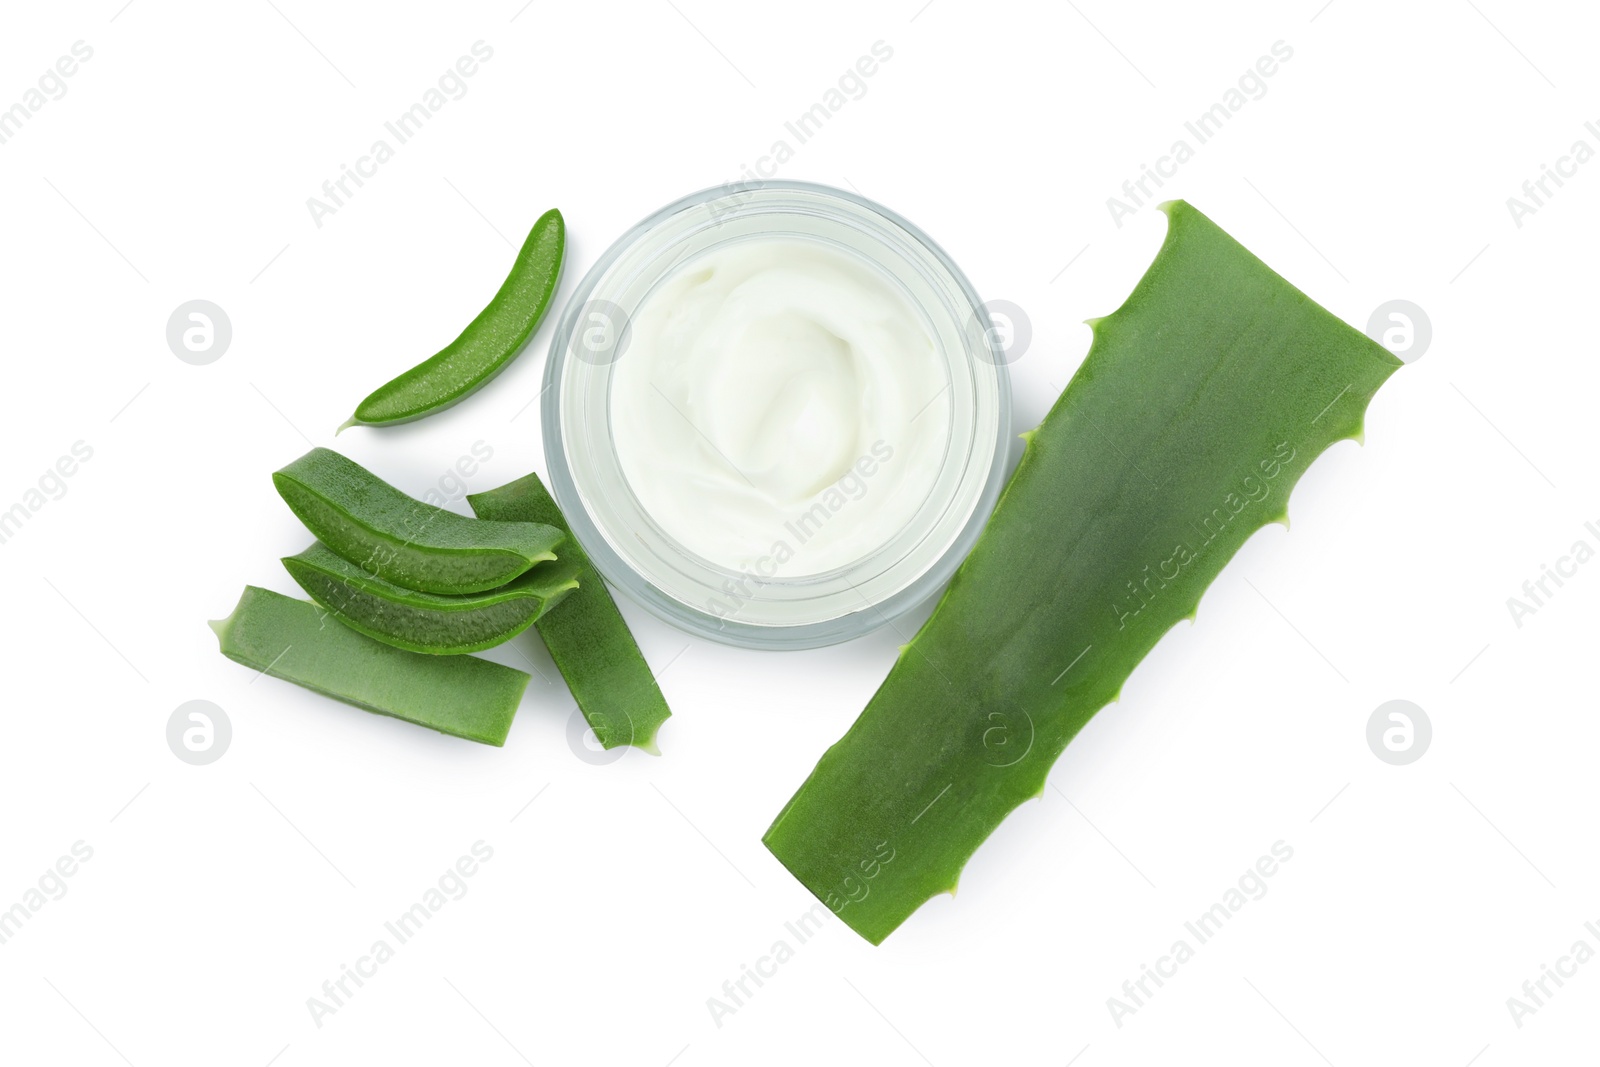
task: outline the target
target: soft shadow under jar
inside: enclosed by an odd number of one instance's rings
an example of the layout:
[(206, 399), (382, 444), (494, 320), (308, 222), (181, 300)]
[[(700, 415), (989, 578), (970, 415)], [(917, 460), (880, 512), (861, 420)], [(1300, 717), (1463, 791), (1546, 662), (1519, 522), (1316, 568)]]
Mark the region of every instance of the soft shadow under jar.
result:
[(1006, 472), (1010, 433), (1009, 388), (1002, 349), (980, 300), (954, 263), (922, 232), (885, 208), (844, 191), (807, 183), (773, 182), (719, 187), (677, 201), (636, 226), (609, 248), (571, 297), (553, 339), (543, 396), (543, 431), (552, 489), (577, 538), (605, 578), (656, 614), (687, 631), (750, 648), (804, 648), (847, 640), (887, 624), (940, 590), (969, 551), (994, 505)]

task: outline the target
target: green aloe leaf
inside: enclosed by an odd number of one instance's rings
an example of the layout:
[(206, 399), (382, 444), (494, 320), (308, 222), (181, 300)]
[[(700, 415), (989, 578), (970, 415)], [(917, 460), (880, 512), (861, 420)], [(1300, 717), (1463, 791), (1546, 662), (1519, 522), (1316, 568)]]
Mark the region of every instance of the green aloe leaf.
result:
[(1400, 361), (1303, 295), (1195, 209), (1180, 201), (1163, 206), (1170, 220), (1166, 242), (1121, 309), (1095, 323), (1090, 353), (1045, 420), (1027, 439), (1025, 454), (981, 538), (938, 605), (848, 733), (830, 749), (769, 829), (763, 842), (796, 877), (862, 936), (878, 944), (927, 899), (954, 888), (967, 859), (1015, 806), (1042, 793), (1051, 764), (1097, 710), (1114, 700), (1131, 671), (1179, 619), (1192, 618), (1202, 593), (1256, 528), (1286, 519), (1289, 491), (1313, 460), (1333, 442), (1360, 437), (1367, 402)]
[(319, 541), (302, 552), (281, 560), (298, 585), (317, 603), (350, 628), (382, 642), (414, 652), (439, 655), (465, 654), (499, 646), (526, 629), (578, 588), (578, 565), (569, 559), (542, 562), (503, 586), (483, 593), (446, 595), (418, 592), (387, 582), (338, 555)]
[(630, 744), (652, 754), (659, 754), (655, 739), (660, 725), (672, 715), (650, 668), (598, 572), (578, 544), (556, 502), (535, 473), (488, 492), (467, 496), (469, 505), (480, 519), (520, 523), (535, 523), (554, 528), (567, 538), (562, 547), (562, 562), (574, 565), (578, 587), (555, 611), (541, 616), (534, 624), (587, 721), (605, 750)]

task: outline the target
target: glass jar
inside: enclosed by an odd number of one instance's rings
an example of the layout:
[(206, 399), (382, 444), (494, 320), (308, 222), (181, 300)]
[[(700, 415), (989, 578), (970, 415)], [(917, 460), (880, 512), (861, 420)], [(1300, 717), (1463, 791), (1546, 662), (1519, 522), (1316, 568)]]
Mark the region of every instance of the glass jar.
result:
[[(575, 536), (604, 578), (658, 616), (689, 632), (734, 645), (771, 649), (812, 647), (848, 640), (885, 625), (940, 591), (972, 547), (995, 504), (1007, 471), (1011, 436), (1009, 382), (1002, 345), (976, 292), (950, 258), (920, 230), (891, 211), (852, 193), (812, 183), (774, 181), (720, 186), (678, 200), (636, 225), (609, 248), (570, 296), (552, 340), (542, 396), (543, 435), (551, 488)], [(649, 297), (685, 263), (724, 245), (766, 237), (798, 238), (824, 243), (870, 267), (917, 310), (947, 377), (948, 402), (936, 406), (948, 421), (944, 444), (930, 490), (908, 522), (867, 555), (826, 572), (790, 575), (760, 566), (731, 567), (698, 556), (661, 529), (628, 484), (615, 448), (611, 383), (619, 360), (627, 359), (630, 320)]]

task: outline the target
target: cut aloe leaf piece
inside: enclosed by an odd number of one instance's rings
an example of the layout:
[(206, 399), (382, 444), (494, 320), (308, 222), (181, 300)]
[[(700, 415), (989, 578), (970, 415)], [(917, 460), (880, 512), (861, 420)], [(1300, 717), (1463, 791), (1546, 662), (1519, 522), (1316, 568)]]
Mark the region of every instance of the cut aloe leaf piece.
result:
[(292, 511), (320, 542), (372, 575), (411, 590), (448, 595), (482, 592), (502, 586), (540, 562), (552, 560), (563, 533), (546, 525), (484, 521), (459, 515), (412, 498), (340, 454), (324, 448), (315, 448), (273, 475), (274, 484)]
[(578, 587), (576, 564), (563, 560), (540, 563), (507, 584), (487, 592), (450, 596), (409, 590), (377, 578), (318, 542), (299, 554), (281, 560), (292, 577), (316, 603), (329, 610), (340, 622), (370, 637), (409, 651), (439, 655), (470, 653), (500, 645), (528, 627)]
[(551, 305), (561, 274), (565, 248), (565, 226), (560, 211), (551, 209), (537, 219), (513, 263), (512, 270), (492, 300), (449, 346), (377, 389), (360, 403), (354, 415), (339, 430), (355, 425), (385, 426), (408, 422), (448, 408), (476, 392), (506, 368), (523, 349)]
[(398, 718), (447, 734), (502, 747), (530, 676), (523, 672), (471, 656), (430, 656), (407, 651), (374, 640), (336, 622), (321, 606), (248, 585), (231, 616), (211, 623), (223, 655), (254, 670), (290, 682), (375, 713)]
[(535, 474), (467, 499), (478, 518), (539, 524), (555, 528), (567, 536), (562, 546), (562, 561), (577, 563), (579, 588), (554, 611), (538, 619), (535, 625), (588, 723), (605, 749), (631, 744), (655, 755), (657, 728), (672, 714), (648, 665), (604, 583), (575, 540), (557, 504)]
[(954, 891), (964, 863), (1015, 806), (1042, 793), (1052, 763), (1095, 712), (1115, 698), (1132, 670), (1178, 620), (1192, 617), (1203, 592), (1256, 528), (1286, 519), (1289, 491), (1314, 459), (1338, 439), (1359, 438), (1367, 402), (1400, 363), (1388, 351), (1311, 301), (1195, 209), (1182, 201), (1164, 205), (1170, 226), (1159, 254), (1120, 310), (1094, 323), (1091, 351), (1043, 423), (1028, 435), (1025, 453), (983, 533), (926, 624), (906, 647), (859, 719), (827, 753), (765, 834), (764, 843), (800, 881), (864, 938), (877, 944), (934, 894)]

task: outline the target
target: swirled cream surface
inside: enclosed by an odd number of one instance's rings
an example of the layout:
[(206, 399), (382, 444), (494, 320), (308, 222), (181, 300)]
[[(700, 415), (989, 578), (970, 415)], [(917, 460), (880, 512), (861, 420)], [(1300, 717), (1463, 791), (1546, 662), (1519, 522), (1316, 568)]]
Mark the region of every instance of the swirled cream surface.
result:
[(773, 235), (719, 247), (683, 264), (644, 300), (631, 318), (629, 341), (615, 364), (609, 400), (616, 455), (631, 491), (663, 532), (709, 563), (766, 578), (790, 578), (827, 572), (865, 558), (898, 535), (927, 500), (944, 462), (950, 432), (947, 369), (921, 313), (904, 292), (870, 263), (822, 241)]

